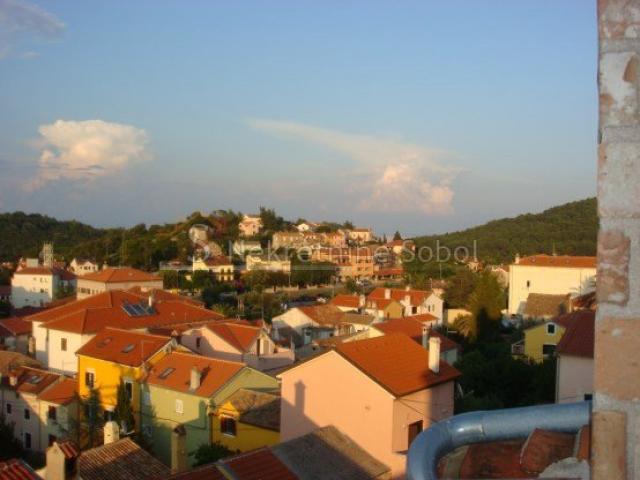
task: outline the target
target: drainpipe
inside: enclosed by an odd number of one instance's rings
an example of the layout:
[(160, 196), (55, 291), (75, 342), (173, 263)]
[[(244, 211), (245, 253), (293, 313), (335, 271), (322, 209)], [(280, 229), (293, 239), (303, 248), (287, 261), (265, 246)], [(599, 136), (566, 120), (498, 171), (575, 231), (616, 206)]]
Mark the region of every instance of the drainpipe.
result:
[(591, 401), (574, 403), (544, 405), (489, 411), (480, 411), (461, 414), (436, 423), (416, 437), (409, 450), (407, 460), (407, 480), (437, 480), (436, 468), (440, 458), (457, 448), (468, 444), (510, 440), (527, 437), (534, 429), (539, 428), (555, 431), (576, 433), (582, 426), (590, 424), (591, 408)]

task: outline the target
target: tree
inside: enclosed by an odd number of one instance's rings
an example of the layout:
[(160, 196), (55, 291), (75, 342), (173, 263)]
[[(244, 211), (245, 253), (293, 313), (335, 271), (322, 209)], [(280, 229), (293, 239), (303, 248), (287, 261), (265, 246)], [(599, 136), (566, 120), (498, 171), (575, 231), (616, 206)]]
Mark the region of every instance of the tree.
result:
[(395, 233), (394, 232), (393, 240), (395, 241), (402, 240), (402, 237), (399, 231), (397, 229)]
[(114, 412), (115, 419), (123, 432), (128, 432), (135, 429), (135, 419), (131, 402), (131, 400), (127, 391), (125, 383), (123, 379), (121, 379), (117, 391), (117, 403)]
[(353, 279), (349, 278), (345, 283), (345, 288), (347, 292), (352, 294), (354, 293), (358, 293), (359, 289), (356, 283)]
[(78, 398), (79, 408), (79, 419), (69, 419), (69, 434), (76, 439), (82, 449), (86, 449), (95, 447), (101, 444), (102, 438), (102, 429), (104, 425), (104, 412), (100, 400), (100, 395), (97, 389), (93, 388), (89, 390), (89, 394), (87, 398)]
[(486, 270), (478, 276), (475, 286), (467, 301), (466, 308), (470, 311), (470, 315), (463, 316), (458, 319), (455, 324), (455, 328), (466, 337), (474, 340), (479, 339), (484, 341), (495, 340), (499, 330), (502, 314), (502, 310), (505, 305), (505, 297), (503, 289), (496, 277)]
[(478, 280), (478, 275), (465, 266), (457, 268), (456, 272), (448, 281), (448, 283), (444, 293), (444, 299), (448, 308), (467, 308), (468, 306), (469, 298), (474, 290)]
[(192, 275), (191, 279), (192, 289), (199, 291), (209, 287), (213, 286), (214, 282), (212, 275), (209, 271), (203, 270), (196, 270)]
[(217, 462), (219, 460), (234, 454), (235, 452), (231, 450), (219, 442), (215, 442), (213, 443), (205, 443), (200, 445), (194, 452), (190, 452), (189, 455), (195, 458), (194, 466), (198, 466)]
[(7, 422), (4, 414), (0, 413), (0, 444), (3, 448), (0, 448), (0, 461), (8, 460), (8, 459), (21, 457), (23, 453), (23, 448), (21, 443), (14, 435), (14, 423)]
[(348, 220), (344, 222), (342, 226), (343, 226), (344, 229), (352, 230), (355, 228), (353, 222)]

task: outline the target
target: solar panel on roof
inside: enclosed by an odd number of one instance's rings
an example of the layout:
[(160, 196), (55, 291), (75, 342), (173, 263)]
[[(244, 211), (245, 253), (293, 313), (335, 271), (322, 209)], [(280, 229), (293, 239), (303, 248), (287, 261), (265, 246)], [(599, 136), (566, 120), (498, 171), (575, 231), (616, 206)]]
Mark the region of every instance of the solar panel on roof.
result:
[(166, 379), (174, 370), (175, 372), (175, 368), (171, 367), (167, 367), (159, 376), (159, 378), (164, 379)]

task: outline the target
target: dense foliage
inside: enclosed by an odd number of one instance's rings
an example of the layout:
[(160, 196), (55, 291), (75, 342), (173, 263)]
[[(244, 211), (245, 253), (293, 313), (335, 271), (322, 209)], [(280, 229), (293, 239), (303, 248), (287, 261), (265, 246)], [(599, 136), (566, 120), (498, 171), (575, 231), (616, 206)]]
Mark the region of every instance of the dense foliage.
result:
[(193, 466), (199, 466), (217, 462), (219, 460), (236, 453), (219, 442), (214, 442), (209, 444), (201, 444), (194, 452), (190, 452), (189, 455), (194, 457), (195, 461)]

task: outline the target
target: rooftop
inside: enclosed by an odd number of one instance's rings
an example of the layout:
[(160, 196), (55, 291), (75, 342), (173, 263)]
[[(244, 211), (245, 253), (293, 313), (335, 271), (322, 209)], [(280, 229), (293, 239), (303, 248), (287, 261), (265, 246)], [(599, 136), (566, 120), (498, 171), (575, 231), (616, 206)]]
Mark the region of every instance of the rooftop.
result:
[(293, 474), (282, 461), (279, 460), (269, 448), (262, 448), (226, 459), (220, 462), (219, 466), (221, 470), (228, 474), (231, 479), (238, 480), (297, 480), (299, 477)]
[(358, 309), (360, 305), (359, 301), (359, 297), (357, 295), (339, 294), (334, 297), (329, 303), (331, 305), (356, 309)]
[(100, 332), (76, 352), (75, 354), (134, 367), (139, 367), (162, 348), (172, 341), (170, 337), (147, 334), (112, 328), (106, 328)]
[(27, 367), (19, 367), (19, 368), (11, 372), (17, 379), (15, 386), (13, 387), (17, 392), (38, 395), (55, 382), (59, 380), (61, 376), (50, 371), (37, 368)]
[(28, 366), (39, 367), (40, 363), (34, 359), (23, 354), (15, 351), (0, 350), (0, 376), (6, 376), (10, 370), (22, 366)]
[(31, 322), (26, 321), (19, 317), (11, 317), (0, 320), (0, 337), (7, 336), (16, 336), (30, 334), (32, 330), (31, 326)]
[(78, 387), (78, 381), (64, 376), (61, 380), (55, 383), (49, 388), (44, 391), (37, 397), (42, 401), (59, 405), (66, 405), (72, 402), (76, 398), (76, 394)]
[(562, 338), (558, 344), (556, 350), (559, 355), (566, 355), (583, 357), (588, 358), (594, 358), (595, 322), (595, 311), (591, 310), (585, 310), (572, 313), (564, 316), (566, 318), (558, 320), (567, 324), (566, 330)]
[(83, 280), (105, 283), (116, 283), (139, 282), (153, 282), (162, 281), (162, 278), (152, 274), (143, 271), (128, 267), (122, 268), (107, 268), (97, 272), (88, 273), (80, 278)]
[(280, 431), (280, 396), (273, 393), (255, 391), (243, 388), (238, 390), (227, 399), (226, 401), (231, 403), (234, 408), (240, 415), (239, 421), (243, 423), (260, 427), (276, 431)]
[(386, 292), (388, 289), (390, 298), (399, 302), (404, 300), (409, 295), (410, 305), (419, 305), (432, 295), (432, 292), (423, 290), (404, 289), (377, 287), (367, 296), (367, 300), (378, 300), (386, 298)]
[(525, 316), (537, 318), (550, 317), (554, 317), (566, 313), (570, 307), (570, 294), (548, 294), (530, 293), (527, 298), (524, 314)]
[(211, 322), (206, 325), (206, 328), (220, 337), (240, 352), (247, 352), (253, 344), (261, 332), (261, 328), (259, 327), (228, 321), (230, 322)]
[[(405, 317), (387, 320), (383, 322), (375, 324), (374, 327), (386, 334), (395, 333), (401, 333), (407, 335), (422, 346), (422, 331), (424, 323), (412, 315), (412, 317)], [(444, 335), (430, 328), (428, 334), (431, 337), (436, 337), (441, 339), (441, 350), (446, 351), (461, 348), (458, 344)]]
[(597, 258), (594, 256), (587, 256), (549, 255), (542, 254), (519, 258), (514, 265), (523, 266), (552, 267), (575, 268), (591, 268), (595, 269)]
[(37, 475), (27, 463), (20, 459), (14, 459), (16, 458), (0, 462), (0, 480), (41, 480), (41, 477)]

